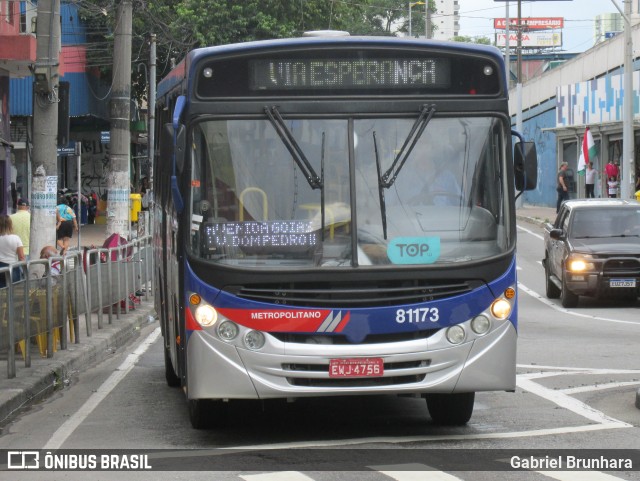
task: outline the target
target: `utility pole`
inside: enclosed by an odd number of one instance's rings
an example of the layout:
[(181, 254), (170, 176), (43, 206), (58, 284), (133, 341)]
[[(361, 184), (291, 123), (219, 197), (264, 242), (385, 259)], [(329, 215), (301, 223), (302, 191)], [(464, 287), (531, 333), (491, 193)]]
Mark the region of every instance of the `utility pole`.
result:
[(155, 116), (156, 94), (156, 34), (151, 33), (150, 36), (150, 57), (149, 82), (149, 89), (148, 116), (149, 120), (148, 133), (148, 152), (150, 165), (149, 176), (149, 185), (151, 189), (153, 185), (153, 169), (155, 154)]
[(106, 235), (118, 234), (126, 238), (130, 230), (130, 105), (131, 83), (132, 7), (131, 0), (121, 0), (117, 8), (116, 27), (114, 41), (113, 87), (110, 105), (110, 120), (111, 124), (110, 139), (110, 169), (107, 179), (107, 220)]
[(620, 167), (620, 198), (625, 199), (632, 198), (634, 193), (635, 161), (634, 119), (633, 102), (634, 95), (633, 86), (633, 51), (631, 25), (631, 0), (624, 1), (624, 38), (625, 42), (624, 53), (624, 76), (623, 81), (624, 87), (623, 110), (623, 145), (624, 153)]
[(427, 39), (432, 39), (431, 5), (430, 6), (431, 0), (426, 0), (425, 3), (425, 38)]
[(32, 161), (32, 203), (30, 241), (30, 258), (37, 258), (42, 248), (46, 245), (56, 246), (56, 214), (58, 179), (58, 165), (57, 158), (59, 59), (61, 34), (60, 25), (60, 0), (39, 0), (37, 7), (37, 29), (36, 62), (32, 69), (34, 77), (33, 92), (33, 152)]

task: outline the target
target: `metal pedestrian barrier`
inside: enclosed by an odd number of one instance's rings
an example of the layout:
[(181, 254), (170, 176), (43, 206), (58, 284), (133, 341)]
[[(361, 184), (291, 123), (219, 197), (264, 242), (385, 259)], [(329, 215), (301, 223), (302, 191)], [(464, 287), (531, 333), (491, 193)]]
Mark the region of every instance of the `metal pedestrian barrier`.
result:
[[(68, 342), (79, 344), (83, 335), (92, 336), (92, 314), (97, 313), (97, 329), (103, 328), (103, 315), (107, 314), (109, 324), (113, 323), (114, 315), (119, 319), (121, 314), (126, 313), (144, 298), (152, 295), (152, 237), (147, 235), (116, 247), (88, 249), (83, 252), (70, 250), (65, 256), (19, 262), (0, 268), (0, 302), (0, 360), (6, 358), (8, 379), (16, 376), (16, 363), (21, 357), (25, 367), (31, 367), (33, 348), (41, 357), (52, 358), (58, 349), (65, 350)], [(19, 270), (20, 279), (12, 282), (12, 272)], [(84, 319), (84, 334), (80, 326)]]

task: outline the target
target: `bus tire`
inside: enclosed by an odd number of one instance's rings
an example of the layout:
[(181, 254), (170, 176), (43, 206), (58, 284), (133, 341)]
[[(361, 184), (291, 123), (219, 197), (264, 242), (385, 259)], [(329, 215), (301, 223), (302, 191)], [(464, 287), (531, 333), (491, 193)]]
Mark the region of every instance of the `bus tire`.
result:
[(192, 427), (199, 430), (223, 426), (227, 419), (227, 412), (228, 404), (219, 400), (205, 399), (188, 399), (189, 416)]
[(450, 426), (454, 426), (465, 425), (470, 419), (473, 411), (475, 396), (475, 392), (469, 393), (441, 394), (439, 393), (426, 395), (426, 401), (429, 413), (434, 423), (439, 425)]
[(165, 345), (164, 350), (165, 376), (168, 387), (178, 387), (181, 385), (181, 381), (180, 377), (176, 374), (175, 370), (171, 362), (169, 349)]

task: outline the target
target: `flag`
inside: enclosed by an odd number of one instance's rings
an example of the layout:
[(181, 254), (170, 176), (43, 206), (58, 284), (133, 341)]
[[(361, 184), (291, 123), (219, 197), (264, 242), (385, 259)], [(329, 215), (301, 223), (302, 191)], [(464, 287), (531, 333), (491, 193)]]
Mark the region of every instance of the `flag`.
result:
[(586, 164), (592, 161), (595, 157), (597, 153), (595, 144), (591, 133), (589, 127), (586, 127), (585, 132), (583, 138), (582, 147), (578, 163), (578, 167), (577, 169), (579, 174), (584, 175), (586, 168)]

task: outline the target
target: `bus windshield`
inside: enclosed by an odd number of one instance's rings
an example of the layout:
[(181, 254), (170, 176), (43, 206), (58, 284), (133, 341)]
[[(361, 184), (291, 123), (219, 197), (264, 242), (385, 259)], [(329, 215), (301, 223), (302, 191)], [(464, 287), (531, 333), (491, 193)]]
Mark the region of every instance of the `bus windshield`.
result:
[[(511, 248), (506, 208), (507, 178), (505, 172), (507, 124), (496, 117), (435, 117), (415, 135), (416, 118), (278, 118), (203, 120), (193, 125), (189, 139), (191, 170), (190, 195), (191, 231), (190, 254), (206, 261), (232, 266), (249, 268), (314, 267), (341, 267), (348, 268), (388, 265), (444, 265), (483, 259), (498, 255)], [(401, 155), (408, 138), (412, 143)]]

